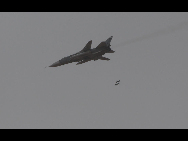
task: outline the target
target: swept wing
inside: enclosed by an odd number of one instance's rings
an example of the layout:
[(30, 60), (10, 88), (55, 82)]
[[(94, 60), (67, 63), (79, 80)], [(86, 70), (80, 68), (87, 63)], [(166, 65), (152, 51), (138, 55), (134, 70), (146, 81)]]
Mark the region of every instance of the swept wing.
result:
[(85, 52), (91, 49), (92, 40), (90, 40), (86, 45), (81, 51), (81, 52)]

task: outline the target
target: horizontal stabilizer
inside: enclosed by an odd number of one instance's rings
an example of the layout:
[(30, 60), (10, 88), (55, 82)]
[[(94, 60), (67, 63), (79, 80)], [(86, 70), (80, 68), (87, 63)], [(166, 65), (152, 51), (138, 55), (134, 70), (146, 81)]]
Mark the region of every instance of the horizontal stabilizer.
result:
[(99, 59), (103, 60), (107, 60), (107, 61), (111, 59), (101, 56)]
[(86, 44), (86, 45), (81, 51), (81, 52), (85, 52), (91, 49), (92, 40), (90, 41)]
[(106, 53), (114, 53), (116, 51), (111, 50)]

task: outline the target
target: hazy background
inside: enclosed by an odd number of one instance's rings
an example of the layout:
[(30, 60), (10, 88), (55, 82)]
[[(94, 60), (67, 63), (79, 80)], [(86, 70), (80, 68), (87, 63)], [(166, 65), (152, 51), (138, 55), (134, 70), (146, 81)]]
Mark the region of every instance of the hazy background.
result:
[[(188, 13), (97, 13), (36, 13), (0, 13), (0, 128), (188, 128), (188, 31)], [(116, 51), (114, 54), (107, 54), (103, 56), (110, 58), (110, 61), (101, 60), (88, 62), (84, 64), (78, 65), (74, 63), (54, 68), (44, 68), (64, 57), (80, 51), (86, 44), (89, 40), (93, 40), (92, 48), (97, 46), (102, 41), (104, 41), (111, 36), (113, 36), (111, 44), (112, 49)], [(121, 80), (120, 84), (115, 86), (116, 80)]]

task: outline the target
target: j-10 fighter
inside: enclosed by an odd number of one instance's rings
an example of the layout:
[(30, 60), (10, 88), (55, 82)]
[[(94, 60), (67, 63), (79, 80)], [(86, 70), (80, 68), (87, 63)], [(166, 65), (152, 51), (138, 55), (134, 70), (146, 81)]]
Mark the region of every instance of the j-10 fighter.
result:
[(96, 48), (91, 49), (92, 40), (88, 42), (84, 48), (80, 51), (79, 52), (69, 56), (65, 57), (58, 61), (54, 63), (50, 66), (48, 67), (55, 67), (63, 65), (74, 62), (77, 62), (76, 66), (77, 65), (93, 60), (94, 60), (94, 61), (99, 59), (102, 60), (109, 60), (111, 59), (101, 56), (104, 55), (106, 53), (112, 53), (116, 52), (114, 51), (109, 47), (111, 46), (110, 43), (112, 39), (113, 36), (109, 37), (106, 41), (101, 42)]

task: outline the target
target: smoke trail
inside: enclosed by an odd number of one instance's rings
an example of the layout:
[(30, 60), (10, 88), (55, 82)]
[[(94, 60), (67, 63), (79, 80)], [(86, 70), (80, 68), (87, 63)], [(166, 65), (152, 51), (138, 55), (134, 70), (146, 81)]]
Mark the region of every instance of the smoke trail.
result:
[(138, 37), (137, 38), (128, 40), (124, 42), (120, 43), (113, 47), (118, 47), (133, 43), (138, 41), (142, 41), (143, 40), (152, 38), (162, 35), (168, 34), (175, 31), (179, 30), (188, 26), (188, 21), (184, 21), (178, 24), (173, 26), (169, 26), (165, 28), (164, 28), (152, 33)]

